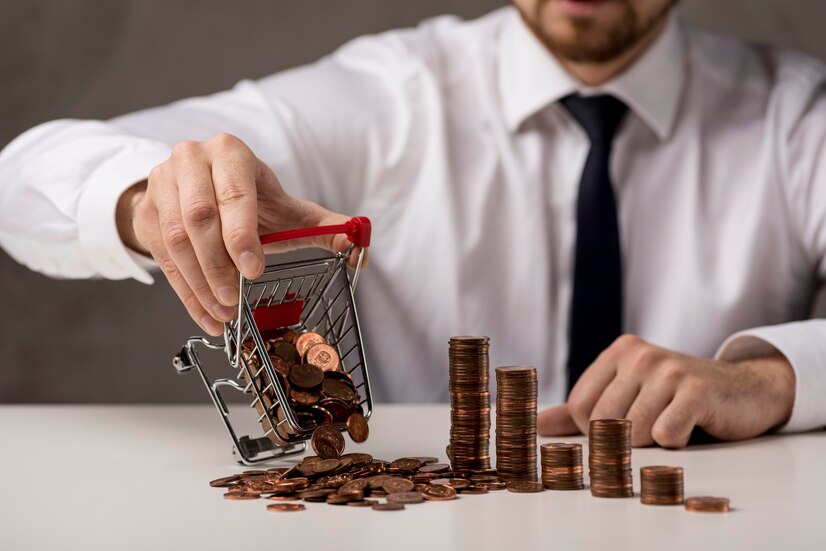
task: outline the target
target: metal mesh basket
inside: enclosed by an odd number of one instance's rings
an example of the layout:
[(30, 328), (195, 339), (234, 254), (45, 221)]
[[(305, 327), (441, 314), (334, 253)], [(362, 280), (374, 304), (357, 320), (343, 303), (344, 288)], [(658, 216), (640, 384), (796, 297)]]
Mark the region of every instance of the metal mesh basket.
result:
[[(364, 350), (353, 296), (364, 254), (370, 239), (370, 221), (360, 216), (340, 225), (301, 229), (262, 236), (262, 244), (278, 242), (318, 235), (345, 233), (352, 244), (346, 252), (279, 264), (277, 256), (270, 257), (262, 275), (253, 281), (240, 277), (240, 297), (237, 318), (224, 327), (223, 342), (215, 343), (201, 337), (191, 337), (172, 361), (179, 373), (197, 370), (233, 441), (233, 452), (241, 463), (250, 465), (303, 451), (315, 427), (303, 424), (287, 397), (285, 387), (264, 346), (268, 334), (288, 328), (298, 332), (311, 331), (321, 334), (340, 356), (339, 370), (348, 374), (358, 394), (359, 407), (367, 420), (372, 413), (372, 400)], [(260, 433), (241, 435), (228, 406), (222, 395), (223, 390), (244, 394), (245, 406), (255, 411)], [(233, 377), (209, 378), (195, 348), (199, 346), (226, 352)], [(347, 261), (357, 249), (358, 260), (352, 276), (347, 268)], [(341, 430), (345, 430), (344, 422), (334, 424)]]

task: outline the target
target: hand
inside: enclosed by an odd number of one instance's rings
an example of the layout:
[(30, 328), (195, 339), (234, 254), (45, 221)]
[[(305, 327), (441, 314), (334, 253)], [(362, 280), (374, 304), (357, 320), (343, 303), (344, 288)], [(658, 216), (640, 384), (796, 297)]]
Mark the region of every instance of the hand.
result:
[[(239, 272), (249, 279), (257, 278), (264, 269), (264, 252), (259, 240), (259, 234), (302, 227), (341, 223), (350, 217), (329, 211), (314, 203), (288, 196), (271, 170), (238, 138), (224, 133), (204, 142), (181, 142), (175, 146), (169, 159), (151, 171), (147, 180), (133, 187), (121, 196), (116, 216), (121, 239), (129, 247), (154, 258), (193, 319), (210, 335), (221, 335), (223, 322), (233, 319), (237, 311)], [(321, 247), (335, 252), (345, 250), (350, 245), (344, 235), (321, 237), (267, 247), (268, 253), (301, 247)]]
[(646, 446), (655, 443), (668, 448), (685, 447), (695, 426), (703, 429), (711, 436), (726, 440), (744, 439), (757, 436), (785, 423), (790, 416), (795, 394), (795, 377), (791, 366), (782, 354), (735, 363), (695, 358), (656, 347), (633, 335), (623, 335), (601, 354), (583, 374), (572, 390), (567, 403), (541, 412), (538, 419), (538, 432), (545, 436), (556, 436), (588, 432), (589, 419), (626, 418), (632, 420), (632, 446)]

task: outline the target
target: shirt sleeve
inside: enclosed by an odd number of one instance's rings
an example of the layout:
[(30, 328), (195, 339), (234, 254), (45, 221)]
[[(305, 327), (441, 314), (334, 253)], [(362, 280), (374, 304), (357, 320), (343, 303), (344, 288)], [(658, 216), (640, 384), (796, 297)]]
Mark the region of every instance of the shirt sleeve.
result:
[(234, 134), (246, 143), (260, 159), (271, 166), (288, 193), (310, 199), (339, 212), (355, 214), (364, 197), (393, 164), (393, 157), (402, 145), (411, 107), (405, 80), (416, 72), (414, 58), (393, 33), (358, 39), (316, 63), (257, 81), (242, 81), (231, 90), (205, 97), (193, 98), (103, 121), (60, 120), (42, 124), (22, 134), (0, 152), (0, 244), (13, 258), (32, 269), (54, 277), (119, 279), (131, 277), (147, 283), (153, 281), (147, 270), (152, 262), (126, 248), (120, 240), (115, 223), (116, 203), (124, 190), (147, 177), (152, 168), (168, 159), (173, 145), (184, 140), (206, 140), (221, 132)]
[[(826, 67), (819, 62), (782, 59), (779, 65), (787, 68), (779, 76), (778, 92), (775, 97), (775, 120), (777, 135), (777, 153), (782, 172), (780, 177), (787, 199), (786, 207), (799, 239), (798, 244), (806, 254), (817, 286), (821, 288), (826, 277)], [(776, 350), (783, 354), (793, 367), (796, 378), (796, 393), (791, 417), (781, 432), (803, 431), (826, 425), (826, 320), (809, 320), (743, 331), (729, 338), (718, 351), (717, 358), (733, 361), (763, 356)], [(785, 52), (781, 57), (797, 57), (792, 52)]]

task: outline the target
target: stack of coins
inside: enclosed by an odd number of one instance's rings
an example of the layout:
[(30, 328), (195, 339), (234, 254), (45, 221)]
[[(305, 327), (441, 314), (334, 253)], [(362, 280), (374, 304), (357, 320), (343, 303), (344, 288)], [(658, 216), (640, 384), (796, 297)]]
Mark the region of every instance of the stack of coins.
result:
[(536, 369), (531, 366), (508, 366), (496, 368), (497, 394), (496, 439), (496, 468), (498, 476), (505, 481), (537, 481), (536, 424), (537, 394), (537, 378)]
[(590, 421), (589, 436), (589, 470), (591, 494), (596, 497), (633, 497), (631, 461), (631, 421), (624, 419), (602, 419)]
[(686, 510), (694, 512), (728, 512), (730, 509), (730, 502), (728, 498), (720, 497), (702, 496), (704, 497), (693, 497), (685, 499), (685, 506)]
[(449, 342), (449, 386), (451, 406), (451, 418), (450, 441), (448, 448), (448, 456), (454, 470), (487, 470), (491, 467), (489, 454), (490, 424), (489, 359), (488, 360), (489, 338), (482, 336), (461, 336), (451, 338)]
[(579, 490), (584, 488), (583, 478), (582, 449), (581, 443), (547, 443), (540, 446), (541, 456), (541, 474), (544, 487), (551, 490)]
[(641, 503), (651, 505), (678, 505), (684, 502), (683, 482), (683, 468), (676, 466), (648, 466), (640, 468), (641, 484)]

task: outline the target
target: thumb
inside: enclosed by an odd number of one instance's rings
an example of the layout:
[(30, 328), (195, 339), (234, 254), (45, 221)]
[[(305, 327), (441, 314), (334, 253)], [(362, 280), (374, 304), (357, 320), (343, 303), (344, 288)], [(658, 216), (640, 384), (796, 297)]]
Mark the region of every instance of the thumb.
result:
[(545, 410), (539, 413), (537, 420), (537, 429), (540, 436), (557, 436), (578, 435), (580, 432), (571, 415), (567, 403), (566, 403)]

